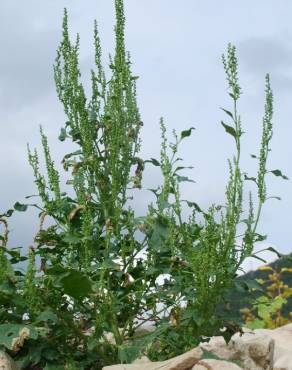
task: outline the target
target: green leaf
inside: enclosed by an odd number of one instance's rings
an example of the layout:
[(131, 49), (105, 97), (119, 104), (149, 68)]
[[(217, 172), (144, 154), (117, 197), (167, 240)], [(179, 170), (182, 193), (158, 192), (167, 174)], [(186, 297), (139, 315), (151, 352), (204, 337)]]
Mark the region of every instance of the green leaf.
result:
[(89, 351), (93, 351), (96, 347), (100, 345), (100, 343), (97, 339), (93, 338), (89, 338), (88, 342), (87, 343), (87, 347)]
[(268, 320), (271, 316), (273, 314), (282, 308), (283, 305), (287, 303), (287, 300), (285, 299), (281, 296), (277, 296), (272, 300), (270, 300), (266, 297), (260, 297), (256, 300), (256, 304), (258, 308), (258, 316), (264, 320)]
[(281, 171), (278, 169), (270, 171), (272, 173), (276, 176), (278, 177), (279, 176), (286, 180), (290, 179), (286, 176), (284, 175), (283, 175)]
[(60, 279), (60, 283), (64, 290), (64, 293), (74, 298), (79, 299), (83, 298), (89, 295), (92, 291), (92, 284), (88, 277), (79, 271), (75, 270), (70, 270), (65, 276)]
[(28, 206), (29, 205), (22, 204), (18, 202), (17, 201), (14, 205), (14, 209), (17, 211), (21, 212), (25, 212), (27, 210)]
[(166, 223), (159, 219), (158, 219), (154, 225), (153, 226), (153, 231), (151, 237), (149, 241), (149, 244), (155, 248), (159, 248), (168, 237), (169, 235), (169, 228)]
[(259, 260), (262, 262), (266, 263), (268, 262), (264, 259), (260, 257), (255, 254), (252, 254), (251, 257)]
[(175, 170), (174, 172), (181, 171), (179, 170), (186, 169), (192, 169), (195, 167), (191, 166), (186, 167), (182, 166), (178, 166)]
[(35, 321), (36, 322), (43, 322), (52, 321), (50, 322), (56, 323), (58, 322), (58, 318), (57, 315), (50, 310), (45, 310), (47, 311), (44, 311), (39, 315)]
[(20, 255), (20, 248), (10, 248), (12, 249), (7, 249), (7, 255), (8, 253), (11, 257), (10, 262), (12, 264), (18, 263), (22, 261), (24, 261), (28, 259), (28, 257)]
[(265, 322), (259, 319), (256, 319), (252, 321), (248, 321), (245, 325), (250, 329), (261, 329), (265, 328)]
[(82, 154), (82, 150), (79, 149), (79, 150), (66, 154), (63, 158), (63, 161), (73, 156), (81, 155)]
[(263, 291), (262, 287), (257, 281), (249, 279), (240, 279), (236, 284), (237, 286), (237, 284), (243, 288), (246, 292), (246, 290), (251, 291)]
[(276, 250), (276, 249), (272, 247), (269, 247), (264, 249), (266, 251), (270, 251), (276, 254), (278, 258), (282, 258), (283, 256), (283, 254), (282, 254)]
[(168, 202), (164, 200), (162, 201), (159, 200), (159, 204), (162, 210), (166, 209), (167, 208), (171, 208), (172, 206), (173, 205)]
[(17, 338), (19, 338), (19, 342), (25, 338), (28, 339), (37, 339), (38, 337), (38, 333), (36, 329), (32, 326), (31, 325), (13, 324), (4, 324), (0, 325), (0, 345), (2, 345), (8, 349), (11, 350), (15, 350), (17, 343)]
[(61, 129), (58, 139), (63, 142), (63, 140), (64, 142), (67, 136), (66, 131), (66, 130), (65, 128), (61, 128)]
[(229, 111), (221, 107), (220, 109), (222, 110), (234, 120), (233, 114)]
[(263, 235), (256, 233), (255, 232), (255, 237), (254, 241), (256, 242), (263, 241), (267, 239), (267, 235)]
[(236, 139), (237, 139), (237, 135), (236, 130), (232, 127), (226, 124), (222, 121), (221, 122), (222, 126), (226, 129), (224, 130), (231, 135)]
[(55, 361), (59, 359), (60, 358), (60, 354), (58, 353), (58, 349), (56, 348), (50, 348), (50, 347), (41, 350), (41, 356), (47, 360), (50, 361)]
[(120, 265), (112, 260), (113, 259), (107, 258), (109, 259), (105, 259), (101, 266), (102, 269), (109, 269), (117, 271), (120, 271)]
[(186, 201), (187, 205), (190, 207), (194, 207), (197, 212), (204, 213), (197, 203), (188, 201)]
[(244, 180), (251, 181), (255, 182), (257, 185), (257, 179), (254, 177), (250, 177), (245, 174), (244, 175)]
[[(0, 282), (0, 293), (11, 296), (14, 294), (15, 294), (15, 287), (9, 278), (2, 278)], [(7, 273), (10, 274), (10, 273), (11, 272)]]
[(55, 275), (53, 274), (59, 275), (61, 273), (67, 272), (69, 271), (65, 269), (61, 264), (55, 263), (55, 264), (51, 266), (53, 267), (48, 267), (46, 270), (47, 273), (50, 274)]
[(186, 138), (184, 137), (189, 137), (191, 134), (192, 130), (196, 130), (194, 129), (196, 128), (192, 127), (191, 128), (187, 130), (181, 131), (181, 139)]
[(80, 243), (81, 240), (80, 237), (77, 236), (72, 234), (69, 234), (67, 235), (63, 238), (64, 243), (65, 242), (71, 244), (76, 244)]
[(150, 192), (154, 193), (154, 194), (158, 199), (159, 193), (158, 195), (159, 188), (155, 189), (151, 189), (149, 188), (146, 190), (152, 191)]
[(153, 158), (149, 159), (151, 160), (145, 160), (144, 163), (148, 163), (147, 162), (151, 163), (155, 166), (157, 166), (157, 167), (161, 165), (159, 161), (157, 159)]
[(280, 197), (276, 196), (271, 196), (265, 199), (276, 199), (280, 201), (282, 199)]
[(12, 209), (7, 210), (4, 214), (0, 214), (0, 218), (3, 217), (7, 217), (8, 218), (9, 216), (10, 218), (14, 211), (13, 209)]
[(234, 285), (235, 290), (241, 293), (246, 292), (247, 288), (246, 290), (246, 286), (239, 281), (240, 282), (235, 282)]
[(131, 363), (140, 356), (141, 351), (141, 347), (139, 346), (132, 346), (120, 345), (118, 349), (118, 356), (121, 363)]
[(175, 175), (176, 177), (178, 182), (190, 182), (195, 183), (195, 181), (191, 179), (187, 178), (189, 177), (184, 176), (180, 176), (176, 174)]

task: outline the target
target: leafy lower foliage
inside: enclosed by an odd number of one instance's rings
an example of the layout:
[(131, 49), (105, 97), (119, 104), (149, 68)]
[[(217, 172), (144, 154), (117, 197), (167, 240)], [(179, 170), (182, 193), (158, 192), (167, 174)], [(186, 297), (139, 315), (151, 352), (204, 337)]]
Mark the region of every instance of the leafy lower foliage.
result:
[[(288, 315), (284, 314), (283, 310), (288, 303), (288, 301), (292, 296), (292, 287), (284, 283), (284, 276), (292, 273), (292, 267), (283, 267), (278, 270), (275, 269), (271, 266), (267, 265), (257, 269), (264, 274), (263, 278), (257, 280), (259, 284), (263, 286), (262, 292), (264, 293), (256, 298), (253, 302), (251, 308), (241, 308), (241, 313), (244, 318), (247, 327), (254, 329), (263, 328), (273, 329), (287, 324), (292, 322), (292, 311)], [(290, 264), (291, 266), (291, 259)]]
[[(243, 133), (238, 107), (241, 91), (238, 81), (238, 72), (235, 48), (230, 44), (223, 62), (233, 111), (222, 109), (229, 122), (221, 122), (226, 132), (232, 136), (236, 149), (235, 155), (229, 162), (229, 181), (226, 188), (226, 201), (224, 205), (212, 205), (205, 211), (196, 202), (181, 199), (180, 183), (194, 181), (180, 173), (187, 168), (181, 164), (178, 156), (179, 144), (192, 134), (192, 128), (173, 134), (173, 142), (168, 141), (164, 121), (160, 121), (162, 141), (159, 159), (144, 160), (139, 157), (141, 120), (136, 100), (136, 76), (132, 76), (130, 54), (125, 52), (124, 39), (125, 20), (122, 0), (116, 0), (116, 46), (114, 58), (110, 56), (111, 77), (107, 79), (101, 61), (101, 49), (97, 25), (94, 29), (95, 69), (91, 74), (92, 93), (90, 99), (85, 96), (78, 62), (79, 38), (73, 44), (69, 37), (67, 12), (65, 11), (63, 23), (63, 37), (57, 53), (54, 74), (58, 97), (63, 105), (67, 120), (59, 135), (60, 141), (71, 140), (76, 147), (62, 159), (62, 164), (69, 177), (67, 191), (61, 189), (60, 176), (52, 159), (47, 138), (41, 127), (41, 134), (47, 175), (41, 174), (38, 153), (28, 148), (29, 163), (32, 167), (40, 201), (32, 205), (16, 203), (13, 209), (0, 216), (5, 231), (1, 237), (0, 260), (0, 345), (14, 357), (21, 369), (99, 369), (108, 364), (130, 362), (144, 353), (152, 359), (162, 360), (181, 353), (216, 334), (223, 334), (227, 340), (241, 327), (217, 309), (233, 286), (237, 272), (245, 258), (253, 255), (254, 243), (266, 238), (256, 232), (262, 208), (267, 199), (265, 180), (267, 172), (266, 166), (272, 134), (273, 98), (268, 75), (266, 79), (266, 99), (261, 146), (258, 157), (259, 165), (256, 177), (251, 177), (240, 170), (241, 137)], [(7, 220), (15, 211), (25, 212), (30, 205), (40, 210), (40, 226), (33, 245), (25, 257), (17, 249), (8, 248), (8, 231)], [(146, 215), (137, 217), (130, 202), (142, 191), (142, 175), (146, 165), (153, 165), (161, 170), (163, 184), (151, 190), (156, 200), (149, 205)], [(252, 180), (256, 185), (258, 193), (256, 210), (250, 193), (248, 214), (243, 211), (244, 180)], [(183, 217), (183, 205), (189, 207), (189, 216)], [(143, 328), (150, 323), (155, 331), (149, 333)], [(285, 177), (280, 170), (272, 170), (273, 175)], [(46, 218), (52, 226), (45, 227)], [(238, 228), (242, 231), (239, 239)]]

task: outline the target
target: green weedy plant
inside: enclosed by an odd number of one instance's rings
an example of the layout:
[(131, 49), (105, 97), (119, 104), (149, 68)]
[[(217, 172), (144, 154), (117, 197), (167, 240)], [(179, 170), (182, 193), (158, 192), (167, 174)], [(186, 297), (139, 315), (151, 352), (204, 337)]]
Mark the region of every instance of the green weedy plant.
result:
[[(63, 20), (63, 35), (54, 67), (54, 75), (58, 97), (63, 105), (67, 120), (58, 137), (62, 141), (70, 139), (78, 147), (74, 151), (65, 155), (62, 162), (65, 171), (72, 174), (66, 184), (71, 186), (70, 194), (61, 190), (60, 177), (51, 155), (46, 135), (40, 130), (46, 167), (46, 176), (40, 172), (39, 154), (28, 147), (28, 155), (42, 204), (31, 204), (40, 210), (40, 227), (35, 239), (35, 246), (30, 249), (27, 257), (22, 257), (17, 250), (7, 249), (8, 231), (1, 238), (1, 282), (5, 274), (6, 288), (1, 285), (0, 298), (0, 345), (12, 354), (22, 369), (100, 369), (105, 365), (130, 362), (144, 353), (152, 359), (165, 359), (191, 348), (207, 337), (222, 333), (227, 339), (241, 328), (217, 310), (234, 282), (237, 272), (245, 258), (253, 255), (254, 244), (266, 238), (256, 232), (263, 204), (267, 201), (265, 178), (268, 171), (266, 167), (272, 132), (273, 98), (268, 75), (266, 79), (266, 99), (261, 148), (258, 158), (259, 166), (257, 177), (250, 177), (241, 171), (240, 164), (242, 127), (238, 107), (241, 91), (238, 81), (238, 69), (234, 46), (229, 45), (223, 61), (233, 108), (229, 110), (223, 109), (231, 124), (222, 123), (226, 132), (232, 136), (236, 145), (235, 157), (229, 161), (229, 181), (226, 187), (226, 205), (212, 205), (206, 212), (195, 202), (181, 199), (179, 183), (192, 180), (180, 173), (187, 168), (179, 163), (178, 151), (181, 141), (190, 136), (193, 128), (177, 133), (173, 132), (174, 142), (168, 142), (164, 120), (160, 121), (162, 137), (160, 159), (143, 160), (138, 155), (141, 144), (139, 133), (142, 124), (136, 100), (136, 76), (132, 76), (130, 54), (125, 51), (124, 36), (125, 21), (122, 0), (115, 0), (117, 22), (115, 27), (116, 45), (114, 57), (110, 56), (111, 77), (107, 79), (101, 61), (101, 48), (96, 22), (94, 28), (95, 70), (91, 72), (92, 95), (90, 99), (85, 96), (78, 62), (79, 36), (73, 44), (69, 37), (67, 11)], [(160, 167), (164, 182), (156, 189), (151, 189), (156, 199), (149, 207), (146, 216), (137, 217), (130, 204), (133, 195), (132, 189), (141, 189), (143, 169), (147, 163)], [(251, 194), (247, 216), (243, 219), (243, 185), (245, 180), (252, 180), (258, 188), (258, 203), (255, 211)], [(24, 272), (11, 266), (26, 258), (28, 265)], [(182, 215), (183, 203), (190, 207), (190, 216), (185, 220)], [(147, 334), (141, 330), (148, 323), (154, 324), (155, 331)], [(10, 210), (0, 218), (7, 230), (6, 219), (15, 211)], [(14, 210), (25, 211), (29, 205), (15, 203)], [(241, 224), (246, 225), (240, 241), (237, 234)], [(52, 225), (44, 228), (45, 218), (50, 218)], [(272, 174), (286, 178), (278, 169)]]

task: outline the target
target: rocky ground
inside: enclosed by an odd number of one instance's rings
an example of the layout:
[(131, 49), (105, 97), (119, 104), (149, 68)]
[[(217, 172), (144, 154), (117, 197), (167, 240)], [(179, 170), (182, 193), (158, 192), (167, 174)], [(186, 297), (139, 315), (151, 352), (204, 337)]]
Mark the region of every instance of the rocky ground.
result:
[[(292, 323), (274, 330), (260, 329), (252, 331), (248, 329), (244, 330), (244, 335), (240, 336), (239, 334), (234, 335), (227, 346), (223, 337), (214, 337), (207, 343), (202, 344), (197, 348), (173, 359), (162, 362), (150, 362), (147, 358), (143, 358), (130, 365), (117, 365), (105, 367), (104, 370), (241, 370), (292, 370)], [(214, 355), (219, 359), (202, 359), (203, 355), (203, 349)]]
[[(228, 345), (224, 341), (223, 337), (214, 337), (207, 343), (202, 344), (198, 347), (182, 355), (166, 361), (158, 362), (152, 362), (146, 357), (137, 360), (132, 364), (107, 366), (102, 370), (241, 370), (292, 370), (292, 323), (285, 326), (272, 330), (264, 329), (260, 329), (252, 331), (247, 328), (242, 336), (238, 334), (234, 335)], [(0, 370), (18, 370), (12, 359), (3, 352), (0, 352)], [(217, 359), (203, 359), (204, 350), (210, 353)]]

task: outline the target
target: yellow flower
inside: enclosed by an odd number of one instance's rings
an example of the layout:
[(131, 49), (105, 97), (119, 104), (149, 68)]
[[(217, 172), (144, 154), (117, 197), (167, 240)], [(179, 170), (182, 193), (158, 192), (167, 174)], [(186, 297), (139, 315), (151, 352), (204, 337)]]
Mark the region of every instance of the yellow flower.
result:
[(258, 270), (263, 271), (273, 271), (272, 267), (265, 265), (266, 266), (262, 266), (258, 268)]

